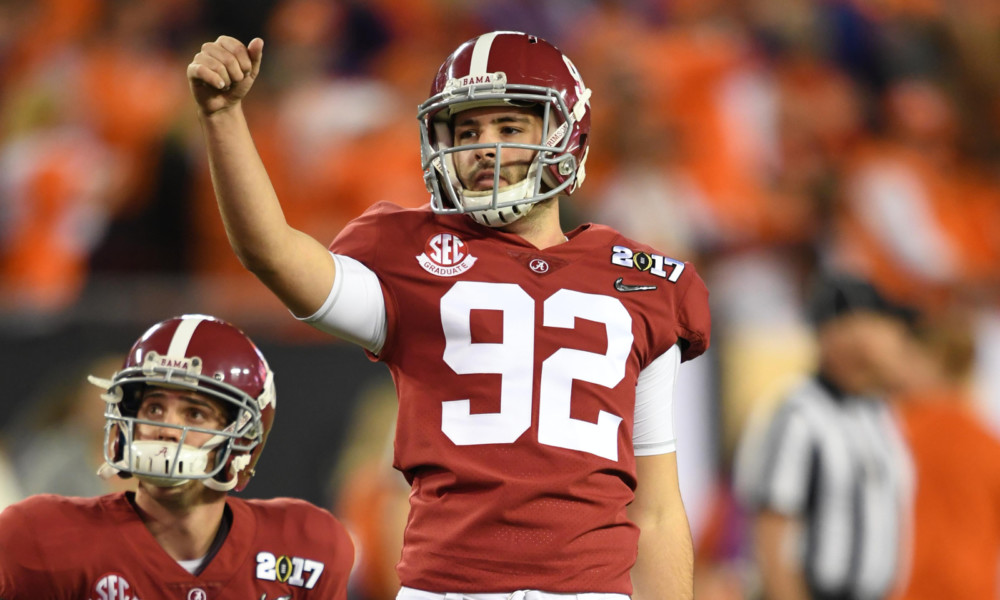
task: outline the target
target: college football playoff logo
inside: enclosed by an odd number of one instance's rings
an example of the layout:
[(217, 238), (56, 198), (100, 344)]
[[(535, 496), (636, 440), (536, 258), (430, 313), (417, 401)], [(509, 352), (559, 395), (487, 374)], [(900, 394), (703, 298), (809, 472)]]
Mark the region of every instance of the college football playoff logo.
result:
[(455, 235), (450, 233), (440, 233), (431, 237), (425, 244), (424, 253), (420, 254), (416, 258), (421, 267), (431, 274), (444, 277), (452, 277), (468, 271), (478, 259), (471, 255), (465, 242)]
[[(623, 267), (636, 270), (640, 272), (647, 272), (658, 277), (663, 278), (672, 283), (676, 283), (685, 269), (685, 262), (658, 254), (631, 249), (625, 246), (616, 245), (612, 247), (611, 263)], [(622, 289), (616, 281), (615, 288), (619, 291), (638, 291), (634, 289)], [(634, 287), (626, 284), (626, 288)]]

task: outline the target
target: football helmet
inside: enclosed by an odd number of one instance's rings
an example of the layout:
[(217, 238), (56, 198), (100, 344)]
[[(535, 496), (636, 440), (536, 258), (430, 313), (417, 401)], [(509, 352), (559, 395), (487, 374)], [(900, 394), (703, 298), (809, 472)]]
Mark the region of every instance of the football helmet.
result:
[[(499, 31), (478, 36), (462, 44), (442, 64), (432, 83), (429, 97), (418, 109), (421, 134), (421, 157), (425, 183), (431, 195), (431, 208), (437, 214), (466, 213), (479, 223), (489, 226), (502, 226), (524, 216), (536, 202), (558, 195), (571, 195), (584, 182), (591, 116), (590, 93), (570, 59), (548, 42), (535, 36), (513, 31)], [(505, 106), (537, 106), (541, 108), (544, 137), (538, 144), (486, 143), (453, 147), (452, 121), (455, 114), (472, 107)], [(503, 150), (513, 148), (534, 150), (536, 155), (524, 180), (508, 186), (484, 191), (467, 191), (458, 179), (453, 159), (455, 152), (479, 149), (494, 149), (497, 165), (501, 165)]]
[[(252, 476), (273, 422), (276, 402), (272, 371), (256, 345), (241, 331), (229, 323), (207, 315), (184, 315), (160, 322), (148, 329), (133, 345), (121, 369), (109, 379), (90, 376), (89, 381), (103, 389), (102, 398), (106, 402), (105, 417), (104, 464), (98, 472), (103, 476), (133, 476), (161, 487), (171, 487), (198, 479), (207, 487), (220, 491), (243, 490)], [(222, 430), (192, 427), (138, 418), (144, 388), (152, 386), (194, 391), (221, 402), (229, 420)], [(179, 430), (179, 441), (137, 440), (137, 425), (152, 425)], [(212, 437), (200, 447), (184, 443), (191, 432), (209, 433)]]

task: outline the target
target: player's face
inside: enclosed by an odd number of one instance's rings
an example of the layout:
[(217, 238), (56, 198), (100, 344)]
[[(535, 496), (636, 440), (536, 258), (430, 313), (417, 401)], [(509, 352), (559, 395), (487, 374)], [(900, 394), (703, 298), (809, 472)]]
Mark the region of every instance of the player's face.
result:
[[(454, 147), (501, 142), (531, 144), (539, 144), (542, 136), (542, 119), (534, 109), (519, 107), (481, 107), (460, 112), (453, 118)], [(481, 148), (454, 154), (458, 178), (466, 189), (472, 191), (490, 190), (494, 187), (495, 171), (497, 167), (497, 154), (495, 148)], [(500, 156), (499, 175), (499, 188), (514, 184), (524, 179), (536, 152), (532, 150), (505, 148)]]
[(185, 390), (157, 387), (149, 387), (144, 391), (142, 401), (137, 415), (140, 419), (164, 423), (175, 427), (161, 427), (154, 425), (136, 425), (136, 439), (141, 440), (151, 440), (180, 442), (183, 436), (183, 443), (190, 446), (201, 447), (213, 436), (209, 433), (189, 430), (185, 438), (180, 427), (187, 427), (220, 430), (226, 427), (226, 415), (222, 402), (200, 393)]

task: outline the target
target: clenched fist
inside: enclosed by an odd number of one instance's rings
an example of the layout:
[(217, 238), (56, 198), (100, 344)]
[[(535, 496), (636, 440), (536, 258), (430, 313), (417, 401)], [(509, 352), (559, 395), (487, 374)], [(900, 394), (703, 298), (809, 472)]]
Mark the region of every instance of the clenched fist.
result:
[(203, 44), (201, 50), (187, 67), (187, 75), (192, 93), (203, 116), (237, 105), (249, 91), (260, 70), (263, 48), (263, 39), (255, 38), (247, 45), (232, 37), (223, 35), (213, 42)]

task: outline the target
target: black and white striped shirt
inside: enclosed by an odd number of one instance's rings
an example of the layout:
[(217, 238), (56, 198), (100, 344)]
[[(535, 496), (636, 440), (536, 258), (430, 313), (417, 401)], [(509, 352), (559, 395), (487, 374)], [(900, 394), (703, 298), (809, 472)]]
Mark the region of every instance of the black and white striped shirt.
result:
[(908, 525), (913, 470), (906, 447), (887, 405), (875, 399), (845, 396), (815, 376), (795, 385), (766, 423), (747, 427), (735, 463), (736, 493), (751, 510), (768, 510), (803, 520), (802, 536), (796, 547), (813, 598), (878, 599), (886, 597), (904, 565), (903, 541)]

